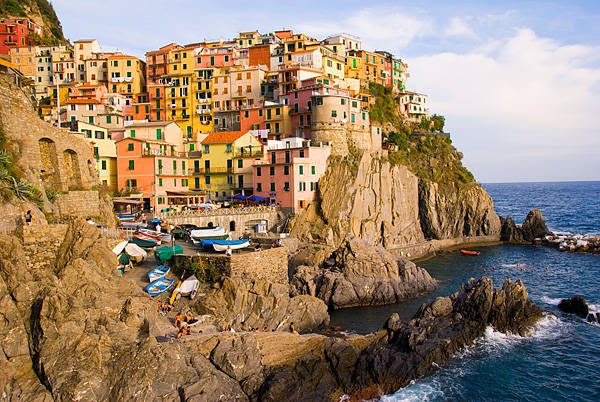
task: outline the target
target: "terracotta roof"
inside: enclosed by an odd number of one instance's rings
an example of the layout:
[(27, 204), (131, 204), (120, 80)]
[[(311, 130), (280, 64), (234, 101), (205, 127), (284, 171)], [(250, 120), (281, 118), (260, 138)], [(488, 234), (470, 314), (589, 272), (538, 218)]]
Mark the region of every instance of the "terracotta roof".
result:
[(244, 132), (238, 131), (232, 132), (217, 132), (209, 134), (201, 143), (203, 144), (216, 143), (232, 143), (245, 134)]

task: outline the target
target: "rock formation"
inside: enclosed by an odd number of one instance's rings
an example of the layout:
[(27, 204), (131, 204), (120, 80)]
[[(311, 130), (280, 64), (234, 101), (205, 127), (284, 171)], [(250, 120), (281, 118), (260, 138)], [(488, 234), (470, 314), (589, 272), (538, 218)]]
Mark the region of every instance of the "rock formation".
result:
[(576, 315), (581, 318), (586, 318), (588, 315), (589, 309), (588, 305), (586, 301), (582, 296), (576, 295), (571, 298), (567, 299), (563, 299), (559, 302), (558, 307), (563, 312)]
[(501, 236), (501, 240), (512, 243), (519, 244), (529, 244), (535, 240), (551, 233), (547, 227), (543, 216), (540, 210), (536, 209), (532, 209), (528, 214), (525, 220), (521, 226), (517, 226), (510, 215), (506, 219), (502, 219)]
[(319, 242), (337, 248), (348, 235), (357, 237), (372, 245), (384, 246), (388, 251), (422, 243), (429, 239), (441, 240), (474, 237), (483, 237), (488, 240), (499, 240), (500, 220), (494, 211), (492, 198), (476, 183), (440, 185), (417, 177), (404, 166), (394, 165), (379, 155), (366, 152), (344, 158), (332, 158), (325, 174), (319, 182), (319, 200), (309, 206), (308, 210), (297, 218), (291, 233), (308, 242)]
[(350, 238), (341, 245), (321, 267), (315, 266), (302, 266), (298, 268), (292, 278), (292, 294), (307, 294), (318, 297), (334, 309), (347, 307), (389, 304), (412, 298), (435, 289), (437, 282), (433, 280), (427, 271), (404, 259), (398, 260), (382, 247), (378, 246), (370, 246), (358, 238)]
[(256, 280), (249, 283), (241, 279), (226, 277), (222, 283), (219, 289), (200, 301), (194, 307), (199, 314), (211, 314), (216, 326), (223, 328), (231, 326), (238, 329), (248, 330), (266, 327), (269, 331), (274, 330), (287, 330), (291, 321), (303, 332), (310, 332), (329, 324), (329, 317), (325, 303), (311, 295), (298, 295), (290, 298), (288, 286), (269, 282), (265, 280)]

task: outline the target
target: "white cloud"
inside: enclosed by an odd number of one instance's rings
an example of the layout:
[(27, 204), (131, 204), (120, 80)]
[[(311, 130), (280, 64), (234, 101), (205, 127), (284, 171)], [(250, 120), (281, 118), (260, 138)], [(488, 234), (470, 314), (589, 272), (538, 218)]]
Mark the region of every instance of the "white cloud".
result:
[(461, 18), (457, 17), (452, 17), (448, 26), (444, 32), (444, 35), (450, 37), (457, 37), (476, 38), (477, 36), (470, 26)]
[(591, 46), (576, 45), (566, 46), (538, 36), (532, 30), (522, 29), (506, 40), (466, 54), (446, 53), (409, 59), (411, 74), (410, 87), (429, 94), (431, 111), (444, 114), (456, 145), (465, 155), (466, 163), (482, 181), (508, 179), (558, 179), (597, 178), (600, 167), (600, 128), (594, 116), (600, 108), (600, 68), (594, 67), (599, 49)]

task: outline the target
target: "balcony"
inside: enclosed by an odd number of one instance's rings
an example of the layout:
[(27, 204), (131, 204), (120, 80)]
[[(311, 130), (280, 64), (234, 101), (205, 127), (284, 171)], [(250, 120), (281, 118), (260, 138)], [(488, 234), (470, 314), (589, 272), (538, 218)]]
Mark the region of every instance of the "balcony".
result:
[(209, 168), (190, 169), (191, 174), (195, 175), (220, 174), (229, 174), (233, 173), (233, 167), (230, 168), (226, 167), (213, 167)]
[(206, 114), (210, 114), (211, 113), (211, 109), (205, 108), (197, 108), (196, 110), (196, 114), (202, 115)]
[(264, 156), (264, 152), (260, 149), (255, 149), (257, 150), (236, 150), (233, 154), (233, 158), (251, 158), (260, 157)]

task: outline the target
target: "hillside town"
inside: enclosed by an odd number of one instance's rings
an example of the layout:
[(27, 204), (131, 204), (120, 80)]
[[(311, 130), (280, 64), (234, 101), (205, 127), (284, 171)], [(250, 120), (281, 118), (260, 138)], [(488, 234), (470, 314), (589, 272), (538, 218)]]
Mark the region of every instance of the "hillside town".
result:
[(104, 52), (96, 39), (80, 39), (69, 45), (51, 46), (35, 45), (42, 31), (29, 19), (1, 19), (0, 24), (0, 52), (10, 60), (0, 60), (18, 69), (30, 82), (41, 118), (87, 140), (93, 148), (99, 182), (114, 195), (139, 199), (147, 210), (185, 209), (207, 202), (224, 202), (251, 196), (292, 213), (301, 212), (315, 199), (319, 178), (324, 174), (329, 157), (350, 146), (367, 149), (382, 148), (382, 128), (370, 123), (369, 107), (373, 100), (369, 86), (376, 85), (391, 88), (405, 120), (417, 124), (429, 117), (426, 95), (407, 90), (408, 66), (401, 59), (386, 51), (363, 50), (360, 38), (346, 33), (319, 40), (288, 29), (262, 34), (257, 31), (241, 32), (233, 39), (182, 45), (172, 43), (146, 53), (145, 60), (119, 52)]

